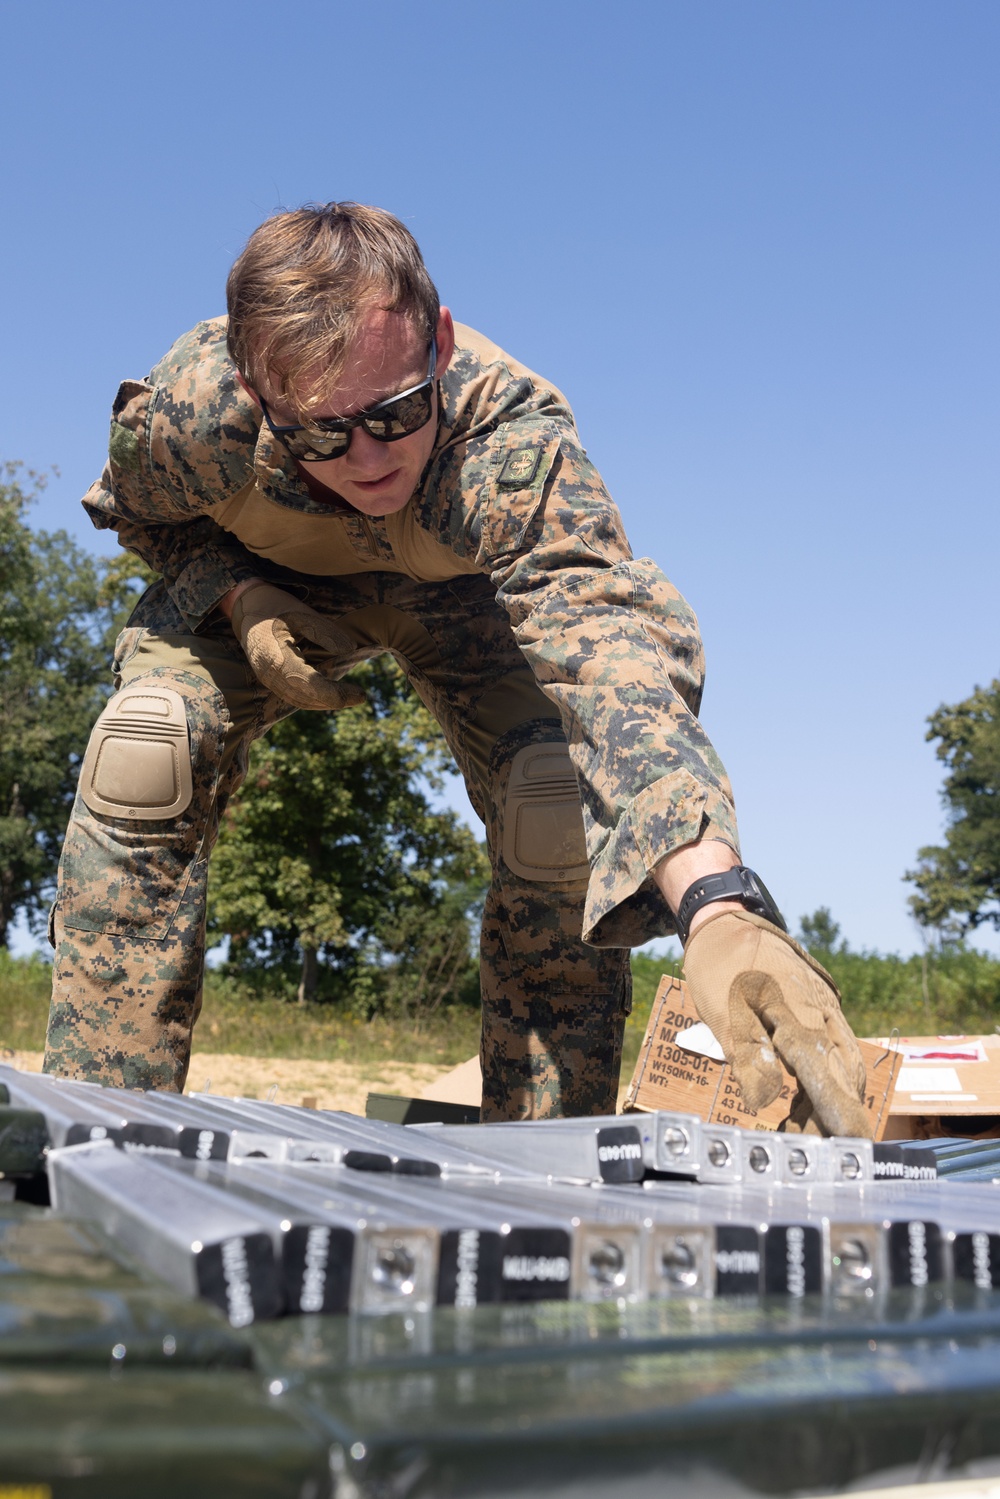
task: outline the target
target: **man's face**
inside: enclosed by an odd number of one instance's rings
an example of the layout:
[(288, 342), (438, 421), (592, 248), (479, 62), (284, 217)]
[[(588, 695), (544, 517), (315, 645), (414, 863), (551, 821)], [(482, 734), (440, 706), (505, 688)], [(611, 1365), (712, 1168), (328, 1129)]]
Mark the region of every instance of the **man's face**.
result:
[[(387, 398), (421, 383), (427, 376), (429, 348), (406, 315), (372, 308), (364, 317), (337, 385), (329, 386), (322, 368), (310, 376), (308, 394), (320, 398), (310, 414), (321, 419), (344, 419), (365, 411)], [(309, 476), (367, 515), (382, 516), (399, 511), (411, 497), (432, 451), (436, 436), (438, 410), (436, 392), (432, 417), (423, 428), (390, 444), (376, 441), (360, 426), (352, 430), (350, 447), (344, 456), (302, 465)], [(437, 332), (437, 374), (444, 373), (454, 349), (454, 331), (449, 311), (442, 309)], [(299, 414), (285, 406), (266, 385), (262, 393), (273, 421), (278, 424), (300, 422)]]

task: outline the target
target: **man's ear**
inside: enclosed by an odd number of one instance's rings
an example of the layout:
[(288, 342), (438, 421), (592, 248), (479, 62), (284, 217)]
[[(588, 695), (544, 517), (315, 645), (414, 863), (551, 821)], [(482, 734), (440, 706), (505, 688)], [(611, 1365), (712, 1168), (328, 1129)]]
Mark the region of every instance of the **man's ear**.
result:
[(449, 309), (441, 306), (436, 332), (437, 356), (436, 370), (438, 378), (444, 373), (451, 361), (455, 347), (455, 335), (453, 319)]
[(237, 382), (258, 407), (260, 407), (260, 399), (250, 385), (246, 381), (241, 373), (237, 369), (236, 374)]

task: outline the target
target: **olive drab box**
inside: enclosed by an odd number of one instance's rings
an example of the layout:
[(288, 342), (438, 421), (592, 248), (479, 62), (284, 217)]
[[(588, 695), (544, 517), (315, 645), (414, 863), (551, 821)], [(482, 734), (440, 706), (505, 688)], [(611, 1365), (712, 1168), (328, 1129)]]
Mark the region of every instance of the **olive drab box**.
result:
[[(776, 1130), (787, 1116), (797, 1088), (794, 1079), (786, 1072), (782, 1090), (775, 1102), (755, 1114), (745, 1106), (737, 1083), (712, 1033), (701, 1023), (683, 981), (666, 974), (658, 987), (640, 1053), (623, 1105), (626, 1111), (678, 1110), (693, 1113), (712, 1124), (737, 1125), (747, 1129)], [(901, 1057), (886, 1047), (859, 1041), (868, 1079), (864, 1103), (871, 1116), (874, 1139), (883, 1139), (888, 1123), (891, 1103)]]

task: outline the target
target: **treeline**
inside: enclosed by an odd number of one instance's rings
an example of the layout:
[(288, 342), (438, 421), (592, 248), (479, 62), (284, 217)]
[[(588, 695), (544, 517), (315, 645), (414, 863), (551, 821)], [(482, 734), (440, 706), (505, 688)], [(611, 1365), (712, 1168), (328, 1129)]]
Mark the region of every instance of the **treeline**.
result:
[(45, 479), (10, 463), (0, 466), (0, 945), (6, 946), (11, 924), (22, 914), (37, 933), (43, 927), (62, 840), (91, 723), (107, 695), (114, 640), (137, 594), (137, 560), (123, 555), (112, 563), (88, 555), (64, 532), (32, 531), (27, 524), (27, 511), (44, 489)]
[[(841, 993), (844, 1011), (856, 1034), (871, 1037), (886, 1036), (896, 1027), (903, 1035), (992, 1033), (1000, 1023), (1000, 959), (959, 941), (929, 944), (923, 953), (906, 957), (869, 950), (852, 950), (826, 907), (802, 918), (795, 936), (829, 972)], [(633, 954), (634, 1022), (644, 1027), (662, 974), (682, 975), (681, 956), (677, 951), (666, 957)]]
[(959, 940), (929, 943), (922, 953), (906, 957), (850, 949), (828, 909), (822, 908), (809, 917), (802, 917), (799, 939), (829, 971), (841, 993), (845, 1013), (857, 1035), (886, 1035), (896, 1026), (904, 1034), (953, 1034), (993, 1032), (1000, 1020), (1000, 960)]

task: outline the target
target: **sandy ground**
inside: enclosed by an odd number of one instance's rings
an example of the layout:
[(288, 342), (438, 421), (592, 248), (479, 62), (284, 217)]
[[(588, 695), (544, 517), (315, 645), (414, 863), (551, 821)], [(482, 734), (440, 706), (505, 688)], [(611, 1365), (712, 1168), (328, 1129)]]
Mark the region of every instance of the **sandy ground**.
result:
[[(426, 1064), (323, 1062), (207, 1053), (193, 1056), (186, 1091), (208, 1090), (227, 1096), (243, 1095), (266, 1099), (272, 1094), (275, 1102), (349, 1111), (363, 1116), (368, 1092), (396, 1093), (415, 1097), (452, 1069)], [(40, 1071), (42, 1052), (5, 1052), (2, 1059), (21, 1070)]]

